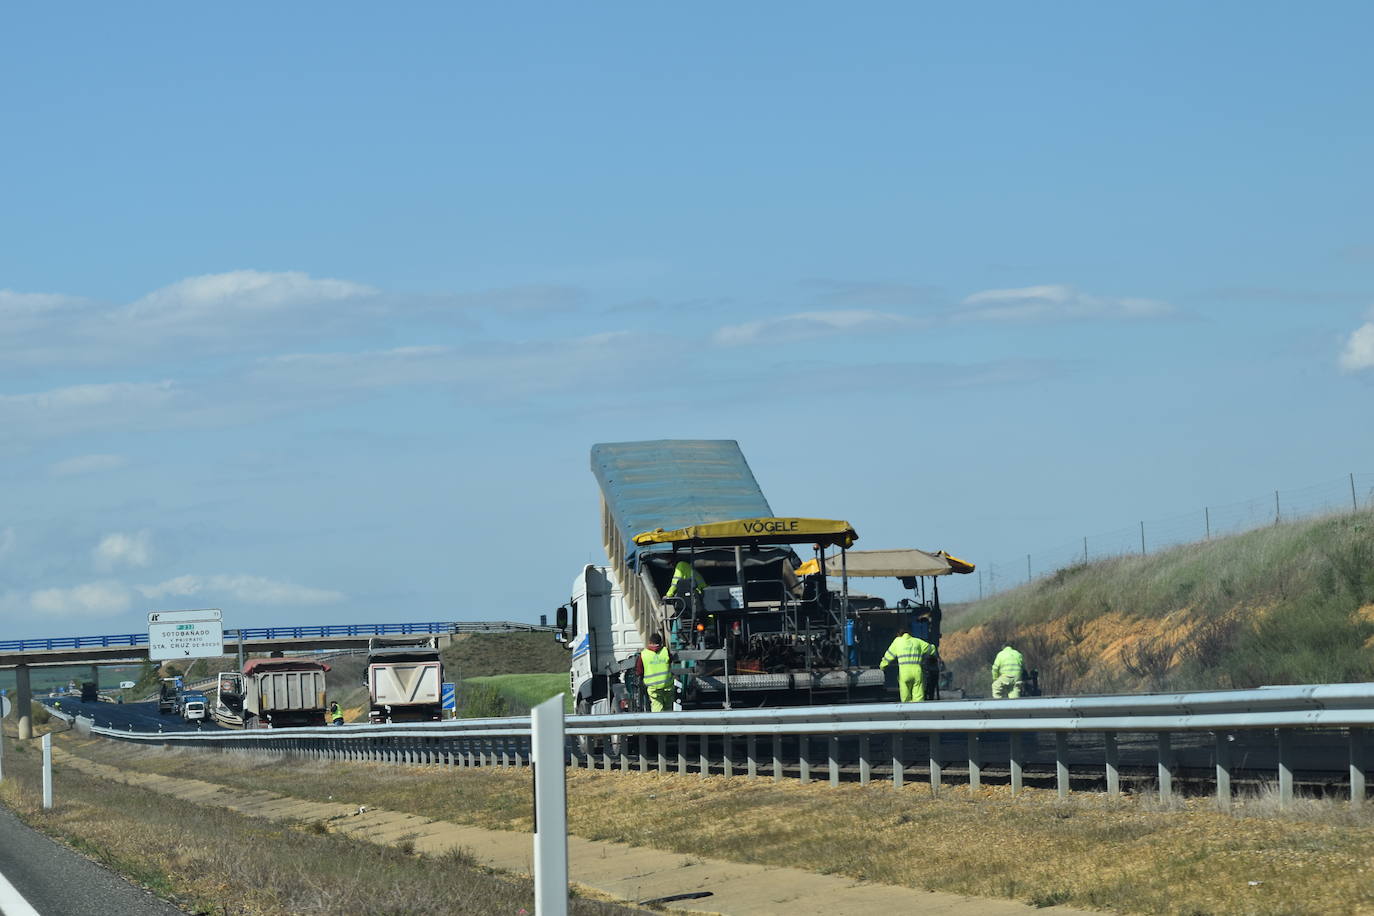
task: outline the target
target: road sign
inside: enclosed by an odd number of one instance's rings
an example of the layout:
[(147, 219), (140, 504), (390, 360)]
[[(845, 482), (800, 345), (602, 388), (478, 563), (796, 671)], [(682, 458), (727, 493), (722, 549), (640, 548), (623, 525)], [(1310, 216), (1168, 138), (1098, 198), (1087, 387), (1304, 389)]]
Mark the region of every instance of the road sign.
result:
[(447, 682), (442, 684), (441, 701), (441, 708), (447, 710), (452, 710), (456, 709), (456, 684)]
[(153, 660), (166, 660), (223, 656), (222, 615), (220, 609), (201, 609), (153, 612), (149, 614), (149, 658)]

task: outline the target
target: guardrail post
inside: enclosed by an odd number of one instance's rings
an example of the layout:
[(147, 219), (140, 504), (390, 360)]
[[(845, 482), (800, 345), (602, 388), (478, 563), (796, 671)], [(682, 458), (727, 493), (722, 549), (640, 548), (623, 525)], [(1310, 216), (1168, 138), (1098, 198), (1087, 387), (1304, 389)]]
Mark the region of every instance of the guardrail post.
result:
[(1281, 807), (1288, 807), (1293, 802), (1292, 739), (1292, 734), (1290, 730), (1280, 728), (1277, 733), (1278, 747), (1279, 798)]
[(568, 908), (568, 867), (563, 709), (563, 697), (558, 695), (534, 707), (531, 712), (533, 776), (535, 784), (535, 820), (533, 862), (535, 890), (535, 909), (537, 916), (566, 916)]
[(865, 786), (869, 784), (871, 779), (870, 735), (865, 734), (860, 736), (859, 743), (859, 778), (860, 784)]
[(52, 743), (52, 736), (50, 732), (44, 734), (41, 739), (42, 757), (42, 808), (47, 809), (53, 808)]
[(774, 734), (772, 744), (772, 758), (773, 782), (781, 782), (783, 778), (782, 737), (780, 735)]
[(709, 750), (709, 736), (700, 734), (699, 739), (699, 777), (705, 779), (709, 774), (710, 769)]
[(1221, 808), (1229, 808), (1232, 800), (1231, 773), (1232, 764), (1231, 743), (1231, 734), (1221, 731), (1217, 731), (1214, 740), (1216, 804)]
[(1008, 736), (1009, 752), (1010, 789), (1012, 795), (1016, 796), (1022, 791), (1023, 785), (1022, 734), (1018, 732), (1010, 732)]
[(722, 736), (722, 775), (728, 778), (733, 777), (734, 773), (733, 748), (733, 735), (726, 734)]
[(799, 774), (800, 784), (809, 784), (810, 780), (811, 772), (809, 757), (811, 739), (811, 735), (798, 735)]
[(747, 736), (746, 743), (747, 765), (747, 774), (748, 778), (753, 779), (757, 778), (757, 736), (751, 733)]
[(1055, 732), (1056, 783), (1058, 797), (1063, 799), (1068, 797), (1070, 789), (1070, 775), (1068, 763), (1068, 737), (1066, 732)]
[(657, 772), (665, 775), (667, 767), (667, 744), (670, 736), (664, 734), (656, 735), (657, 747)]
[(629, 756), (629, 747), (630, 735), (622, 735), (620, 738), (620, 768), (622, 772), (629, 772), (631, 768)]
[(942, 768), (940, 742), (940, 733), (934, 731), (928, 735), (928, 747), (930, 786), (932, 796), (938, 796), (942, 781)]
[(981, 789), (981, 774), (982, 766), (980, 737), (977, 732), (970, 732), (967, 736), (969, 788), (971, 793)]
[(1366, 730), (1361, 727), (1351, 727), (1349, 731), (1349, 756), (1350, 802), (1353, 808), (1360, 806), (1365, 802), (1366, 790)]
[(638, 764), (640, 773), (646, 773), (648, 768), (647, 743), (648, 739), (647, 735), (640, 734), (638, 744), (638, 753), (639, 759)]
[(1107, 791), (1108, 797), (1116, 797), (1120, 795), (1119, 761), (1119, 750), (1117, 732), (1104, 732), (1105, 766)]
[(1159, 797), (1162, 802), (1170, 801), (1172, 794), (1173, 766), (1173, 753), (1170, 733), (1161, 731), (1158, 735), (1158, 760), (1157, 767), (1159, 787)]
[(903, 786), (904, 768), (904, 749), (905, 733), (897, 732), (891, 735), (892, 774), (893, 788), (899, 789)]
[(678, 774), (684, 776), (687, 774), (687, 736), (684, 734), (678, 734), (678, 764)]
[(829, 748), (828, 756), (829, 772), (829, 781), (831, 786), (838, 786), (840, 782), (840, 738), (836, 735), (831, 735), (828, 742)]

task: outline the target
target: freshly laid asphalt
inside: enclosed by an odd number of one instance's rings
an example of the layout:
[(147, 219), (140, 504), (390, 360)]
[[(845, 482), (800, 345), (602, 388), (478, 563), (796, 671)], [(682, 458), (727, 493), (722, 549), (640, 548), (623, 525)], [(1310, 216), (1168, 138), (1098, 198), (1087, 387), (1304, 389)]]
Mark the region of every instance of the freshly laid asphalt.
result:
[(25, 825), (6, 809), (0, 807), (0, 873), (40, 916), (184, 916), (184, 911)]

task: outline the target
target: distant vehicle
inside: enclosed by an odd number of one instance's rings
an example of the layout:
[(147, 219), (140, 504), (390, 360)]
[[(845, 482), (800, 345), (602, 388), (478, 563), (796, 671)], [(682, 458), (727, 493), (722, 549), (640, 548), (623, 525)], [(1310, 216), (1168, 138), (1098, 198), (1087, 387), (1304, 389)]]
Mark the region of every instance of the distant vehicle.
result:
[(174, 679), (168, 678), (162, 680), (159, 688), (158, 711), (160, 715), (164, 715), (175, 712), (177, 692)]
[(328, 664), (305, 658), (257, 658), (245, 662), (242, 672), (225, 672), (218, 675), (217, 698), (213, 711), (214, 718), (226, 728), (263, 728), (325, 725), (326, 672), (331, 669)]
[(434, 639), (408, 640), (375, 638), (370, 640), (366, 681), (370, 697), (369, 719), (374, 723), (438, 721), (442, 718), (441, 697), (443, 678), (443, 664)]
[(96, 702), (99, 698), (99, 694), (98, 685), (93, 682), (83, 682), (80, 691), (80, 698), (82, 702)]
[(195, 721), (204, 720), (207, 716), (209, 703), (205, 694), (198, 691), (185, 691), (178, 697), (177, 704), (180, 715), (185, 721)]

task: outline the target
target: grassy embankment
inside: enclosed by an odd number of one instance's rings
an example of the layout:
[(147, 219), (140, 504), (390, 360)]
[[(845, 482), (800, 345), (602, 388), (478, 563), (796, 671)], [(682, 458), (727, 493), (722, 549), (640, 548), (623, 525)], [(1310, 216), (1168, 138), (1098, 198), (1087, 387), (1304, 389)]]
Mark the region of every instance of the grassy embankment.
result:
[(1356, 682), (1374, 680), (1374, 513), (1365, 512), (1290, 523), (1181, 547), (1148, 556), (1128, 556), (1072, 566), (1037, 581), (962, 608), (947, 617), (941, 655), (970, 694), (987, 694), (991, 659), (1005, 642), (1012, 642), (1040, 672), (1044, 693), (1134, 692), (1251, 687), (1269, 684)]
[[(1270, 794), (1241, 798), (1230, 812), (1217, 811), (1208, 799), (1179, 801), (1165, 810), (1148, 794), (1113, 800), (1085, 793), (1062, 803), (1053, 790), (1030, 789), (1013, 799), (1005, 787), (944, 787), (936, 798), (925, 785), (819, 786), (746, 779), (572, 770), (568, 774), (570, 831), (579, 836), (762, 865), (784, 865), (897, 885), (1127, 913), (1204, 914), (1274, 914), (1374, 913), (1374, 809), (1352, 810), (1345, 804), (1306, 800), (1281, 811)], [(298, 761), (289, 766), (228, 756), (138, 748), (117, 743), (66, 739), (63, 746), (83, 756), (130, 770), (206, 779), (240, 790), (263, 790), (311, 800), (338, 799), (464, 824), (518, 831), (531, 830), (528, 770), (422, 768)], [(654, 817), (627, 816), (637, 802), (651, 804)]]
[[(192, 913), (220, 916), (286, 916), (303, 913), (339, 913), (396, 916), (415, 913), (512, 914), (534, 911), (532, 882), (476, 866), (470, 851), (458, 847), (438, 856), (420, 855), (403, 839), (393, 846), (378, 846), (331, 833), (323, 823), (286, 825), (262, 821), (215, 806), (197, 806), (193, 817), (183, 804), (169, 804), (165, 796), (148, 790), (89, 777), (73, 769), (55, 766), (56, 806), (50, 811), (41, 810), (40, 755), (36, 741), (23, 743), (7, 739), (0, 801), (30, 824)], [(572, 913), (594, 916), (639, 912), (596, 901), (574, 897)], [(55, 737), (68, 749), (83, 740), (65, 731)], [(224, 758), (188, 757), (199, 770), (212, 758), (217, 772)]]

